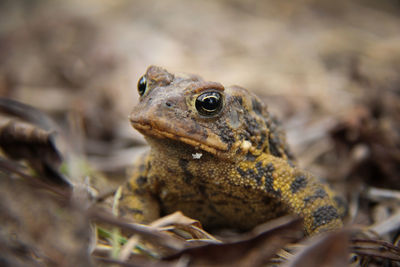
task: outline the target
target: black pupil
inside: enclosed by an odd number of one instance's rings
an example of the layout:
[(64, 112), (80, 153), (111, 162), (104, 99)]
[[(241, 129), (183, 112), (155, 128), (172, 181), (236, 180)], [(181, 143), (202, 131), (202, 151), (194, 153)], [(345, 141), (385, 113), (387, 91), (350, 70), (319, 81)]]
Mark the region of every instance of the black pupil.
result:
[(138, 91), (141, 97), (144, 93), (145, 93), (147, 85), (147, 81), (145, 76), (143, 76), (139, 79), (138, 83), (137, 88), (138, 86)]
[(210, 96), (203, 99), (203, 104), (202, 104), (204, 109), (211, 111), (215, 110), (218, 106), (218, 102), (219, 100), (218, 98), (214, 96)]
[(216, 92), (208, 92), (201, 94), (196, 100), (196, 108), (199, 112), (200, 114), (205, 115), (213, 115), (217, 113), (221, 108), (222, 106), (222, 102), (220, 93)]

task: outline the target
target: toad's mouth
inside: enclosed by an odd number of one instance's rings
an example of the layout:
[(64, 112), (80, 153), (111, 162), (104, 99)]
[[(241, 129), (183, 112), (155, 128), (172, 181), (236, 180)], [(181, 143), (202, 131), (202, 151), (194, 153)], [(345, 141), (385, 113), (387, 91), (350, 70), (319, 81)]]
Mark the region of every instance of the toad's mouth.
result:
[[(200, 149), (215, 155), (222, 153), (227, 151), (228, 145), (222, 142), (217, 135), (216, 135), (209, 130), (201, 133), (199, 132), (193, 132), (177, 127), (172, 128), (171, 124), (167, 123), (157, 122), (158, 123), (150, 122), (136, 121), (131, 118), (131, 123), (133, 127), (146, 136), (150, 136), (163, 139), (167, 138), (173, 140), (182, 142), (191, 146), (195, 148)], [(187, 135), (190, 132), (190, 136)]]

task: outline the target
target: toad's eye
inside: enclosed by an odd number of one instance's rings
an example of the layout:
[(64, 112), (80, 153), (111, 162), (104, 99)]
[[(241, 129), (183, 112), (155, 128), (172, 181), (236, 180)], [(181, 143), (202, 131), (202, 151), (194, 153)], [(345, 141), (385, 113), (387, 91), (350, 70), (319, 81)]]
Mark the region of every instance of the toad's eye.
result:
[(138, 91), (140, 96), (143, 96), (146, 91), (147, 87), (147, 80), (145, 76), (142, 76), (139, 80), (137, 85)]
[(221, 109), (223, 105), (222, 96), (219, 92), (211, 91), (213, 92), (206, 92), (198, 96), (195, 103), (195, 106), (197, 110), (201, 115), (208, 116), (212, 116), (218, 113)]

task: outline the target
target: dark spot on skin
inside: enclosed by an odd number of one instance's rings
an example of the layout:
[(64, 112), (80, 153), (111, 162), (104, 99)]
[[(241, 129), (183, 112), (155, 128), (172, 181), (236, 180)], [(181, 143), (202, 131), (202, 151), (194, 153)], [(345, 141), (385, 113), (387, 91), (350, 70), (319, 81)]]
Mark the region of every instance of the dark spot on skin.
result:
[(246, 131), (248, 132), (248, 136), (245, 137), (249, 137), (259, 135), (260, 131), (261, 124), (252, 116), (248, 113), (246, 112), (245, 116), (244, 117), (246, 128), (247, 126)]
[(262, 167), (262, 162), (260, 161), (256, 163), (255, 166), (257, 170), (260, 170)]
[(226, 206), (230, 204), (229, 202), (221, 200), (222, 201), (215, 201), (214, 203), (215, 205)]
[(139, 195), (143, 195), (147, 193), (147, 191), (142, 188), (140, 189), (136, 189), (132, 192), (134, 192), (134, 194)]
[(248, 206), (246, 210), (246, 214), (247, 214), (249, 215), (245, 217), (250, 217), (255, 213), (255, 209), (254, 207), (250, 205), (251, 206)]
[(202, 196), (206, 196), (207, 195), (206, 192), (206, 187), (203, 185), (199, 185), (198, 188), (199, 191)]
[(246, 184), (245, 186), (244, 184), (244, 188), (247, 190), (251, 189), (251, 186)]
[(262, 180), (261, 180), (263, 176), (265, 176), (266, 172), (265, 174), (264, 169), (262, 165), (262, 162), (257, 162), (255, 165), (255, 167), (257, 171), (257, 172), (254, 177), (255, 177), (256, 180), (258, 185), (260, 186), (262, 182)]
[(139, 176), (136, 180), (136, 182), (138, 186), (142, 186), (147, 183), (147, 177), (141, 176)]
[(273, 188), (273, 184), (274, 180), (273, 177), (274, 167), (272, 163), (268, 163), (266, 166), (262, 166), (262, 162), (257, 162), (255, 165), (255, 170), (252, 169), (244, 170), (237, 166), (237, 170), (239, 174), (242, 178), (249, 179), (255, 179), (257, 183), (258, 186), (261, 186), (263, 181), (262, 180), (263, 176), (265, 178), (265, 182), (264, 186), (266, 190), (266, 192), (273, 194), (275, 196), (280, 196), (281, 194), (280, 190), (276, 190)]
[(304, 202), (307, 203), (313, 201), (318, 198), (321, 199), (327, 196), (327, 194), (325, 190), (321, 188), (319, 189), (317, 189), (314, 194), (305, 198), (304, 197)]
[(340, 217), (335, 207), (329, 205), (327, 206), (323, 206), (317, 209), (313, 214), (314, 221), (312, 226), (312, 230), (313, 230), (334, 220)]
[(267, 136), (266, 137), (266, 133), (262, 132), (261, 132), (260, 136), (260, 140), (258, 144), (257, 145), (257, 149), (261, 149), (265, 141)]
[(193, 180), (193, 175), (190, 173), (189, 173), (185, 175), (183, 179), (185, 183), (190, 184), (191, 184), (192, 178)]
[(185, 183), (190, 184), (193, 178), (194, 178), (193, 174), (189, 171), (187, 167), (189, 162), (188, 160), (184, 159), (179, 159), (179, 165), (182, 169), (184, 173), (184, 181)]
[(264, 186), (267, 192), (271, 193), (276, 196), (280, 196), (281, 194), (280, 190), (276, 191), (273, 187), (274, 178), (273, 177), (273, 173), (275, 170), (275, 169), (272, 163), (268, 163), (265, 167), (266, 178), (265, 179), (265, 184)]
[(263, 197), (263, 201), (266, 205), (270, 206), (274, 201), (271, 197), (265, 196)]
[(247, 176), (247, 172), (242, 169), (239, 167), (237, 167), (237, 170), (241, 177), (244, 178), (249, 178)]
[[(228, 193), (226, 192), (223, 191), (219, 192), (219, 195), (224, 195), (228, 198), (237, 200), (241, 202), (242, 203), (246, 204), (252, 202), (250, 201), (249, 201), (245, 198), (241, 197), (243, 196), (237, 196), (230, 194), (232, 193)], [(247, 189), (251, 189), (251, 186), (249, 185), (244, 185), (243, 188)]]
[(130, 214), (143, 214), (143, 211), (138, 209), (126, 207), (123, 208), (127, 210), (128, 210)]
[(198, 204), (203, 208), (203, 206), (205, 202), (204, 200), (200, 199), (198, 200), (196, 200), (195, 203)]
[(282, 194), (281, 189), (279, 189), (273, 193), (275, 194), (275, 195), (279, 197), (281, 197)]
[(246, 160), (251, 162), (255, 162), (257, 157), (252, 154), (249, 152), (246, 154)]
[(282, 204), (279, 199), (268, 197), (264, 197), (263, 199), (263, 203), (268, 206), (269, 210), (270, 215), (271, 213), (271, 218), (274, 217), (274, 218), (277, 217), (285, 215), (287, 215), (288, 209), (288, 207)]
[(228, 150), (230, 149), (232, 145), (235, 141), (235, 137), (233, 132), (232, 130), (226, 122), (222, 123), (218, 123), (218, 125), (217, 126), (220, 132), (220, 134), (219, 136), (222, 142), (227, 144), (228, 146)]
[(293, 194), (297, 192), (301, 189), (306, 187), (307, 185), (307, 179), (305, 175), (297, 175), (291, 185), (290, 188)]
[(253, 98), (252, 101), (252, 107), (254, 112), (259, 115), (262, 115), (262, 105), (257, 99)]
[(184, 200), (188, 200), (190, 201), (196, 198), (197, 195), (198, 197), (198, 195), (194, 193), (189, 193), (191, 194), (183, 194), (179, 197), (182, 197), (180, 198)]
[(268, 142), (269, 144), (269, 152), (270, 154), (281, 158), (285, 156), (289, 159), (294, 160), (295, 158), (291, 152), (287, 144), (286, 145), (284, 134), (279, 129), (279, 123), (277, 119), (272, 116), (268, 116), (263, 119), (266, 125), (266, 126), (269, 130)]

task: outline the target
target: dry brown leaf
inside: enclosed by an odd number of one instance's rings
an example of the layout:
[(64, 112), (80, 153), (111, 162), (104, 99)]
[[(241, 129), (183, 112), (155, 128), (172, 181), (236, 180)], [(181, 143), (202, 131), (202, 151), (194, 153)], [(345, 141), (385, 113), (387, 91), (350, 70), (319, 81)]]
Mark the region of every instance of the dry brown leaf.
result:
[(44, 130), (30, 124), (16, 121), (10, 121), (10, 122), (0, 127), (0, 146), (6, 155), (15, 160), (26, 160), (34, 170), (38, 172), (40, 176), (46, 178), (50, 181), (59, 185), (70, 186), (70, 182), (58, 170), (62, 161), (61, 155), (55, 145), (53, 133)]
[(308, 244), (300, 251), (288, 262), (283, 266), (294, 267), (294, 266), (301, 267), (316, 267), (323, 266), (342, 267), (348, 265), (348, 233), (341, 231), (343, 232), (331, 233), (325, 235), (321, 235), (312, 240), (312, 242)]
[(19, 118), (24, 121), (31, 123), (38, 126), (43, 129), (48, 131), (57, 129), (57, 126), (50, 117), (38, 109), (31, 106), (12, 99), (0, 97), (0, 113)]
[(178, 211), (160, 218), (154, 221), (150, 224), (150, 226), (160, 228), (172, 225), (178, 225), (176, 224), (183, 225), (193, 225), (200, 228), (202, 227), (200, 222), (199, 221), (186, 216), (182, 213), (183, 212)]
[(289, 217), (283, 217), (259, 226), (250, 233), (238, 236), (235, 241), (228, 242), (220, 244), (209, 244), (197, 247), (186, 249), (168, 258), (169, 260), (184, 257), (189, 257), (190, 266), (261, 266), (267, 262), (275, 253), (287, 243), (296, 241), (302, 236), (302, 220)]

